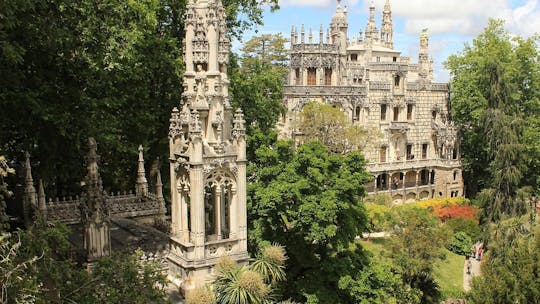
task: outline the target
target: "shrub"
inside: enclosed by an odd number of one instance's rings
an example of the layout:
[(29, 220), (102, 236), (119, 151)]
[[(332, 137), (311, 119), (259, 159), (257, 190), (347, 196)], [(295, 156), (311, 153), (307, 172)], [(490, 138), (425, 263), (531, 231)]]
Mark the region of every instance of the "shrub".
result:
[(467, 205), (453, 205), (451, 206), (438, 206), (433, 208), (433, 212), (441, 221), (446, 221), (452, 218), (462, 218), (472, 220), (477, 220), (477, 210), (475, 207)]
[(383, 231), (387, 229), (392, 224), (394, 216), (393, 217), (392, 209), (384, 205), (369, 203), (371, 204), (366, 204), (366, 212), (369, 220), (370, 226), (370, 230), (378, 232), (379, 231)]
[(480, 234), (480, 228), (477, 220), (463, 218), (461, 217), (458, 217), (449, 219), (445, 222), (448, 227), (455, 233), (459, 232), (463, 232), (470, 236), (472, 240), (476, 240)]
[(472, 246), (472, 241), (469, 235), (468, 235), (464, 232), (456, 232), (452, 237), (447, 245), (447, 249), (454, 253), (465, 256), (467, 256), (470, 254), (470, 250)]

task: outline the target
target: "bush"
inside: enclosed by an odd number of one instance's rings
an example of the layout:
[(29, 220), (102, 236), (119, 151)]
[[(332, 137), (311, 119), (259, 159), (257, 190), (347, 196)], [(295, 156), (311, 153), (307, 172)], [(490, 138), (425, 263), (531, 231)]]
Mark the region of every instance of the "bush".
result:
[(433, 208), (434, 214), (442, 221), (446, 221), (453, 218), (462, 218), (466, 219), (473, 220), (477, 219), (477, 210), (474, 206), (463, 205), (461, 206), (455, 205), (453, 206), (440, 206)]
[(468, 219), (459, 217), (455, 217), (457, 218), (452, 218), (446, 221), (445, 223), (454, 233), (463, 232), (470, 236), (472, 240), (477, 240), (480, 234), (480, 228), (477, 220)]
[(383, 231), (387, 229), (392, 225), (394, 217), (392, 211), (392, 209), (384, 205), (370, 203), (365, 205), (367, 215), (369, 220), (370, 226), (370, 231), (378, 232)]
[(470, 250), (472, 246), (472, 242), (471, 237), (464, 232), (456, 232), (452, 237), (447, 245), (447, 249), (456, 254), (460, 255), (467, 256), (470, 254)]

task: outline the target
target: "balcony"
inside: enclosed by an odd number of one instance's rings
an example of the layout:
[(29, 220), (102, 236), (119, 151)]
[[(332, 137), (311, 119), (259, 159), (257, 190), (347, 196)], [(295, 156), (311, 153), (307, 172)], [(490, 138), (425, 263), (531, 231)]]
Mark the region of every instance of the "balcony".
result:
[(392, 132), (406, 133), (406, 132), (410, 130), (409, 124), (408, 122), (396, 121), (392, 121), (389, 126), (389, 130)]
[(413, 171), (417, 171), (429, 167), (452, 168), (457, 168), (462, 166), (459, 160), (437, 159), (413, 159), (411, 160), (405, 160), (389, 162), (373, 162), (367, 164), (367, 170), (372, 173), (387, 172), (399, 171), (400, 172)]

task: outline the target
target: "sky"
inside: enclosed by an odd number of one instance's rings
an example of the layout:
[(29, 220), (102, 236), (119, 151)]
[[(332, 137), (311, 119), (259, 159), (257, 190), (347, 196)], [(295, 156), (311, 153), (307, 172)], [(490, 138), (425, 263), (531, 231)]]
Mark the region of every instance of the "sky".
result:
[[(410, 56), (413, 62), (417, 62), (419, 45), (419, 36), (422, 29), (427, 28), (430, 36), (430, 53), (434, 60), (434, 81), (445, 82), (449, 81), (449, 73), (444, 68), (444, 62), (449, 55), (459, 53), (463, 48), (465, 43), (470, 43), (486, 26), (489, 18), (500, 18), (505, 20), (505, 26), (511, 34), (527, 37), (540, 32), (540, 0), (390, 0), (394, 30), (394, 47), (401, 52), (401, 56)], [(295, 24), (299, 29), (303, 23), (306, 30), (306, 38), (309, 28), (313, 29), (314, 39), (318, 39), (320, 25), (323, 25), (325, 33), (329, 25), (337, 4), (337, 0), (279, 0), (280, 9), (272, 13), (267, 9), (264, 14), (264, 26), (259, 27), (245, 34), (242, 41), (247, 41), (251, 36), (269, 33), (283, 33), (283, 37), (290, 38), (291, 27)], [(367, 23), (369, 12), (369, 0), (342, 0), (342, 5), (347, 6), (349, 27), (348, 32), (349, 38), (358, 36), (360, 30), (364, 31)], [(380, 32), (382, 12), (386, 0), (374, 0), (376, 11), (376, 23)], [(236, 42), (237, 47), (242, 43)]]

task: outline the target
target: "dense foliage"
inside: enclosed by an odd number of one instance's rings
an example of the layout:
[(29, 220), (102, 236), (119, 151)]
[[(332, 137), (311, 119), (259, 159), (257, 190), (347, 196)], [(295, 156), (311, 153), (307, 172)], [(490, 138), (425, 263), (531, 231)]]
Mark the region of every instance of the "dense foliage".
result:
[(312, 142), (299, 146), (295, 151), (292, 142), (280, 141), (271, 146), (264, 146), (257, 150), (257, 161), (252, 165), (250, 179), (249, 193), (250, 242), (252, 247), (270, 242), (277, 242), (285, 246), (289, 254), (289, 261), (286, 266), (287, 282), (281, 289), (284, 295), (300, 301), (311, 303), (348, 303), (346, 299), (347, 295), (341, 292), (337, 284), (340, 278), (347, 275), (354, 275), (362, 269), (365, 259), (362, 249), (353, 245), (355, 237), (364, 231), (367, 223), (363, 206), (358, 199), (365, 194), (364, 183), (370, 178), (364, 169), (365, 161), (360, 153), (354, 151), (344, 156), (331, 154), (327, 147), (318, 142)]
[(483, 198), (487, 218), (499, 219), (502, 214), (510, 215), (523, 213), (523, 203), (518, 194), (520, 187), (527, 186), (538, 187), (540, 152), (540, 87), (540, 63), (536, 37), (525, 39), (518, 37), (511, 37), (500, 20), (491, 20), (484, 32), (474, 39), (472, 45), (467, 45), (461, 53), (450, 56), (446, 64), (452, 75), (452, 90), (451, 105), (453, 118), (460, 127), (461, 144), (464, 173), (468, 195), (472, 197), (484, 189)]
[[(62, 0), (40, 1), (13, 0), (1, 2), (2, 16), (0, 20), (0, 106), (7, 114), (0, 121), (0, 151), (16, 163), (21, 161), (23, 151), (28, 150), (36, 161), (34, 174), (43, 179), (48, 195), (54, 197), (73, 193), (78, 190), (83, 171), (84, 142), (89, 135), (95, 137), (100, 146), (104, 185), (114, 191), (123, 190), (132, 185), (135, 174), (137, 146), (143, 144), (148, 160), (166, 159), (168, 152), (167, 130), (170, 111), (179, 102), (182, 92), (182, 59), (183, 15), (187, 1), (155, 0), (133, 1), (115, 0), (97, 1), (76, 1)], [(255, 24), (261, 24), (263, 5), (269, 4), (273, 9), (277, 8), (277, 0), (223, 0), (232, 34), (236, 36)]]

